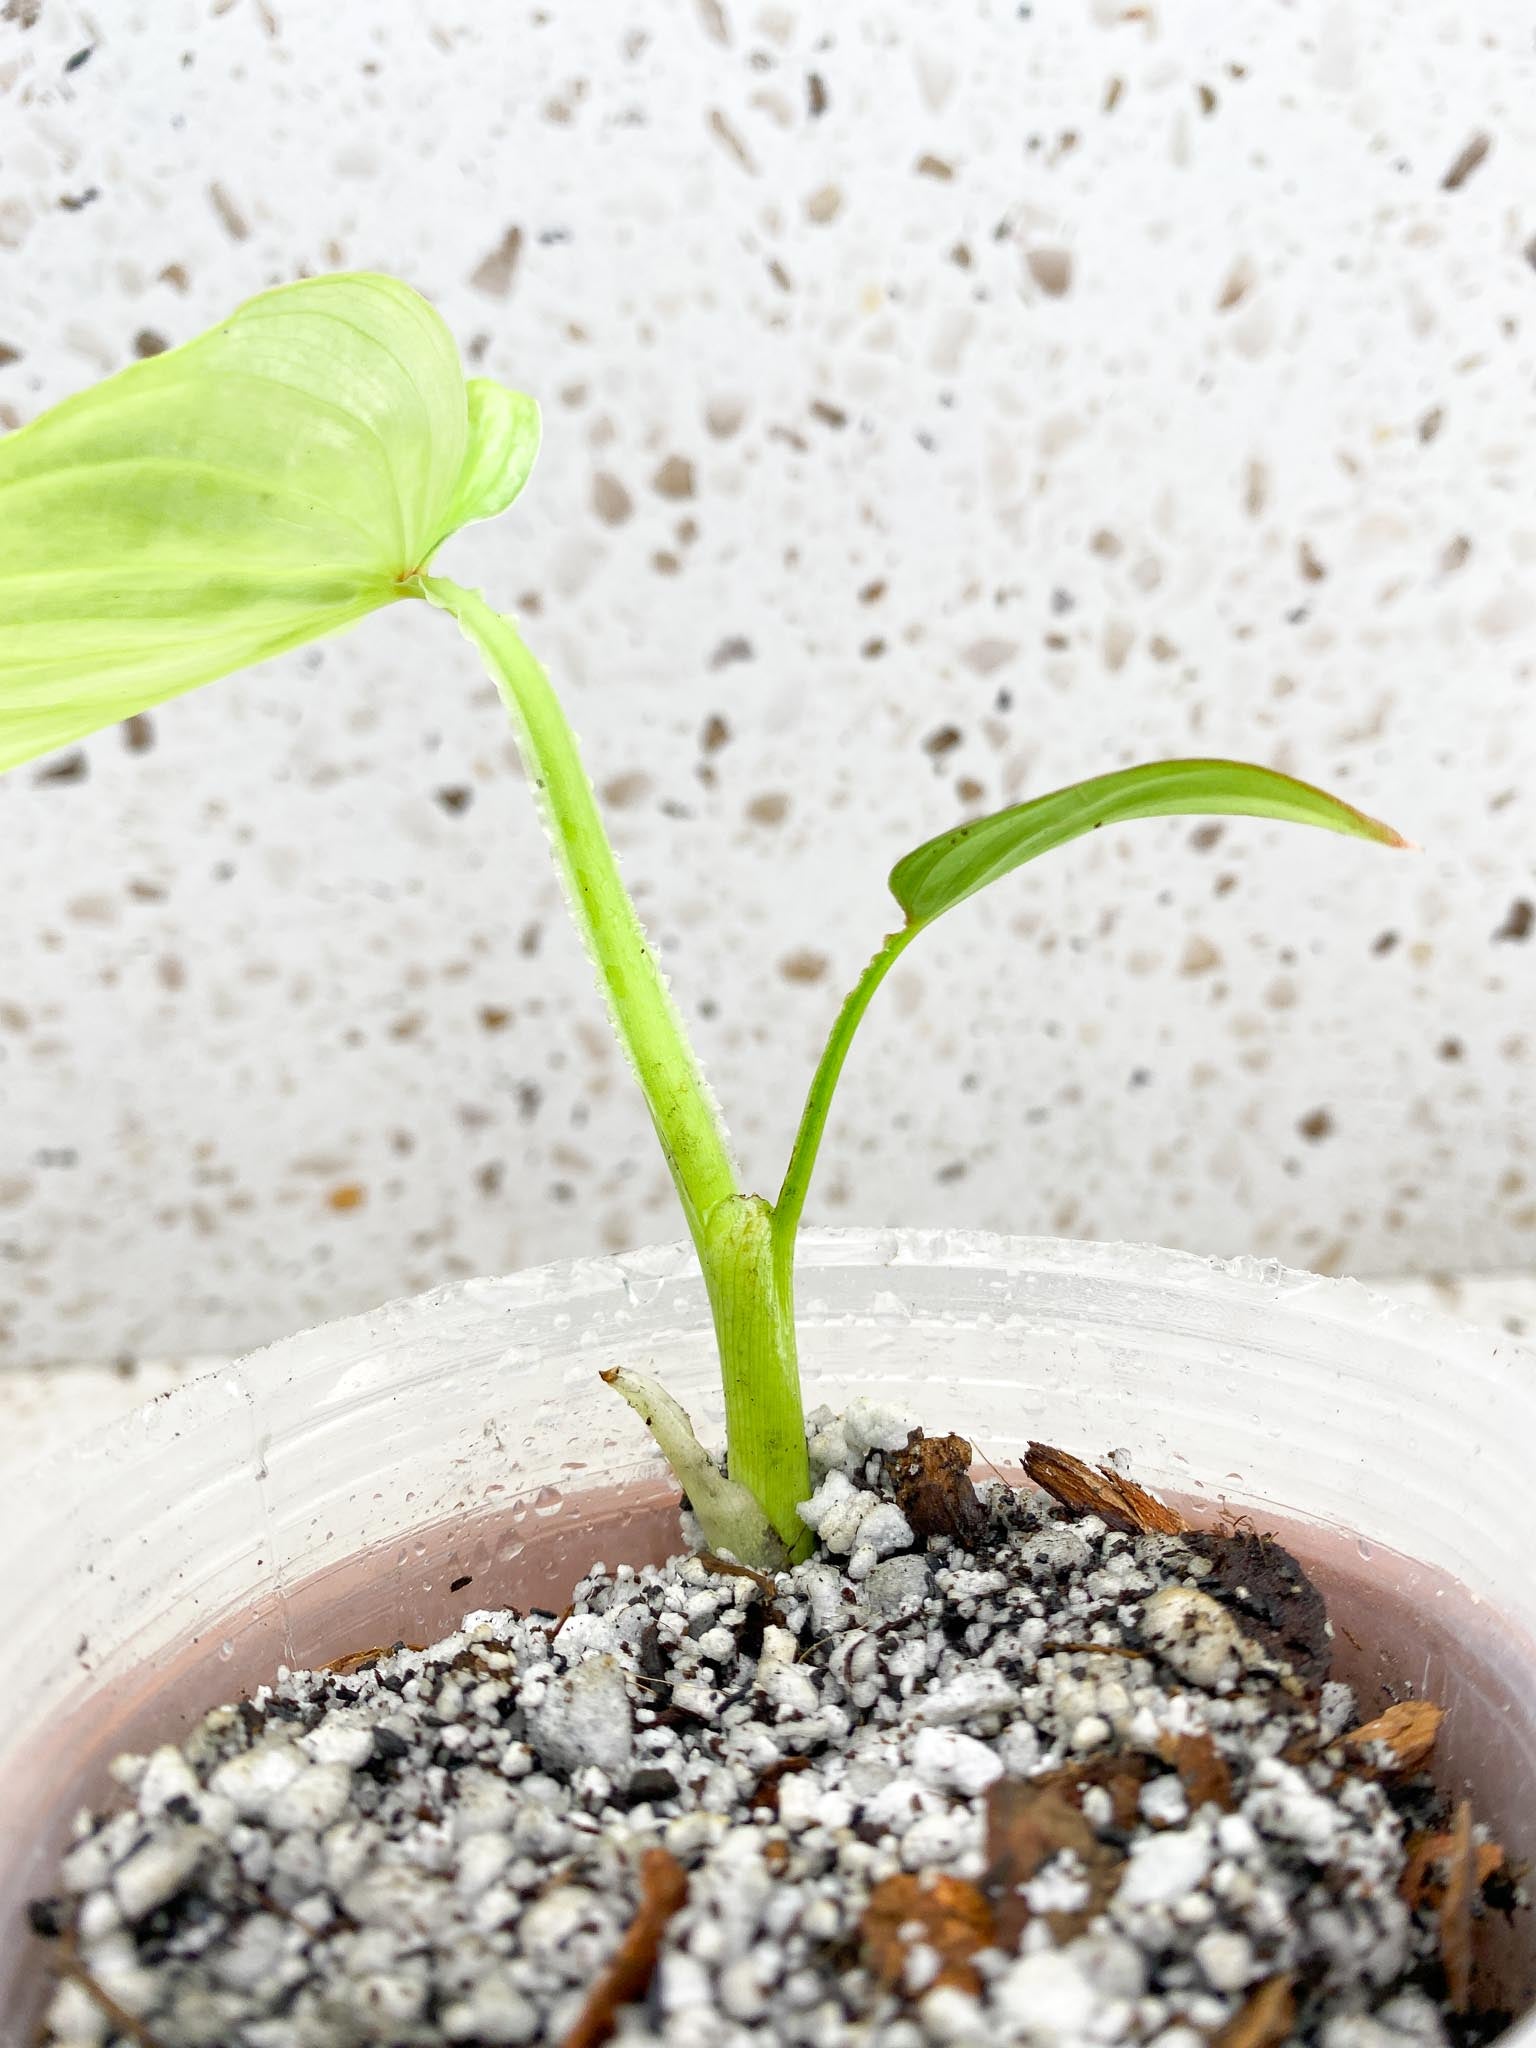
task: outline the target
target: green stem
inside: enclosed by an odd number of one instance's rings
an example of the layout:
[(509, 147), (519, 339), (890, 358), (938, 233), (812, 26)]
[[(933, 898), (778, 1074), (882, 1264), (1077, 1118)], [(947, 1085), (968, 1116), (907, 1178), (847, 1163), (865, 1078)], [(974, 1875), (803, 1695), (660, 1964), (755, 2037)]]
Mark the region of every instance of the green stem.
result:
[(788, 1167), (772, 1214), (778, 1291), (792, 1302), (792, 1277), (795, 1241), (833, 1097), (855, 1032), (879, 986), (921, 927), (911, 924), (887, 936), (845, 999), (811, 1081)]
[(417, 580), (424, 597), (453, 616), (479, 650), (505, 701), (568, 894), (573, 915), (597, 970), (620, 1041), (631, 1058), (708, 1278), (710, 1217), (739, 1191), (722, 1123), (619, 872), (573, 732), (546, 675), (509, 620), (495, 612), (480, 595), (444, 578), (424, 575)]
[(774, 1211), (761, 1196), (739, 1196), (714, 1210), (701, 1256), (713, 1310), (726, 1408), (730, 1478), (750, 1489), (792, 1554), (804, 1554), (810, 1544), (797, 1510), (812, 1491), (799, 1372), (793, 1298), (793, 1264), (778, 1260)]
[(665, 1153), (702, 1266), (714, 1317), (725, 1392), (730, 1477), (753, 1494), (790, 1550), (809, 1547), (796, 1507), (811, 1491), (793, 1314), (792, 1269), (775, 1258), (774, 1214), (764, 1200), (740, 1193), (719, 1117), (623, 883), (573, 734), (547, 677), (510, 622), (474, 593), (442, 577), (417, 578), (422, 596), (452, 615), (480, 651), (506, 703), (582, 937), (596, 966), (618, 1034), (630, 1056)]

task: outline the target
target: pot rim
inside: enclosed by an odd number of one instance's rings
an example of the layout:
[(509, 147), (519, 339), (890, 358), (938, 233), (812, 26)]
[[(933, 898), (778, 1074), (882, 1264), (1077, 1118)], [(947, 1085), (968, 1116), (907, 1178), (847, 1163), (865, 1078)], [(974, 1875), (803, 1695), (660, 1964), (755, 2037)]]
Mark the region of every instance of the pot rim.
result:
[[(1536, 1376), (1536, 1344), (1442, 1308), (1394, 1299), (1351, 1277), (1322, 1275), (1249, 1253), (1226, 1257), (1135, 1241), (1061, 1238), (960, 1229), (901, 1226), (813, 1226), (800, 1231), (797, 1249), (797, 1326), (814, 1328), (818, 1312), (811, 1290), (815, 1271), (875, 1268), (1070, 1275), (1122, 1285), (1143, 1283), (1191, 1297), (1211, 1293), (1213, 1280), (1229, 1301), (1251, 1309), (1305, 1307), (1310, 1315), (1342, 1331), (1369, 1330), (1432, 1345), (1441, 1352), (1475, 1352), (1483, 1369), (1492, 1361)], [(703, 1290), (697, 1256), (688, 1240), (674, 1240), (624, 1251), (557, 1260), (508, 1272), (462, 1278), (302, 1328), (188, 1373), (177, 1385), (73, 1442), (12, 1467), (0, 1517), (0, 1534), (21, 1532), (16, 1510), (31, 1486), (70, 1465), (86, 1445), (104, 1445), (134, 1417), (153, 1411), (172, 1417), (188, 1391), (226, 1374), (237, 1374), (253, 1396), (263, 1381), (289, 1373), (305, 1348), (322, 1338), (374, 1336), (398, 1344), (413, 1321), (425, 1323), (460, 1299), (507, 1313), (547, 1308), (555, 1296), (577, 1301), (623, 1300), (637, 1282), (651, 1288), (671, 1284)], [(808, 1405), (814, 1405), (814, 1368), (806, 1376)]]

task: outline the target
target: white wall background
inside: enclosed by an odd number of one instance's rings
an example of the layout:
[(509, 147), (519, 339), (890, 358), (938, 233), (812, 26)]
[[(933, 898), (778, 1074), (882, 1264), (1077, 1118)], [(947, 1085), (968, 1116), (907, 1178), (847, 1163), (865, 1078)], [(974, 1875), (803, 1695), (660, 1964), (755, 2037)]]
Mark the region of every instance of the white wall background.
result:
[[(1415, 859), (1257, 825), (1146, 825), (1095, 839), (970, 906), (910, 955), (855, 1055), (812, 1209), (820, 1217), (1132, 1236), (1361, 1272), (1529, 1264), (1536, 1244), (1536, 487), (1536, 59), (1527, 0), (1330, 4), (653, 0), (580, 6), (415, 0), (6, 0), (0, 18), (0, 422), (6, 426), (274, 282), (333, 265), (390, 267), (435, 298), (474, 362), (543, 401), (547, 452), (521, 506), (444, 559), (513, 605), (565, 684), (624, 856), (757, 1182), (775, 1179), (821, 1033), (884, 923), (890, 859), (957, 816), (1157, 752), (1242, 752), (1332, 784), (1425, 843)], [(445, 621), (398, 608), (325, 647), (200, 694), (0, 786), (0, 1358), (18, 1360), (223, 1349), (456, 1275), (678, 1234), (671, 1196), (562, 912), (495, 702)]]

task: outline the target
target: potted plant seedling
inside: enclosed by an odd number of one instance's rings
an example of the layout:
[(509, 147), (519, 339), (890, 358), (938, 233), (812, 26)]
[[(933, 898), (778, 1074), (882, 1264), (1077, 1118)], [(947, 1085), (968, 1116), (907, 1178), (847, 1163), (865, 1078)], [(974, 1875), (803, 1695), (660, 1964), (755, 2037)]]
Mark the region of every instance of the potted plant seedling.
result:
[(515, 622), (432, 566), (452, 533), (509, 507), (531, 472), (540, 433), (532, 400), (463, 372), (440, 317), (399, 282), (354, 274), (268, 291), (197, 340), (129, 368), (0, 441), (0, 770), (393, 603), (417, 599), (452, 616), (501, 691), (574, 916), (665, 1154), (709, 1295), (724, 1395), (727, 1449), (717, 1462), (664, 1385), (626, 1365), (603, 1375), (648, 1425), (689, 1501), (702, 1551), (657, 1573), (586, 1580), (568, 1615), (479, 1622), (434, 1652), (397, 1652), (289, 1679), (121, 1773), (131, 1805), (82, 1831), (37, 1925), (66, 1945), (50, 2040), (300, 2048), (333, 2041), (737, 2042), (1149, 2040), (1239, 2043), (1437, 2041), (1469, 2000), (1470, 1917), (1501, 1879), (1502, 1853), (1461, 1809), (1442, 1814), (1422, 1774), (1440, 1714), (1426, 1701), (1360, 1726), (1330, 1664), (1323, 1606), (1293, 1558), (1254, 1531), (1199, 1532), (1121, 1473), (1036, 1447), (1029, 1464), (1043, 1495), (977, 1494), (961, 1438), (928, 1438), (874, 1401), (806, 1424), (793, 1304), (797, 1234), (837, 1082), (868, 1004), (909, 945), (944, 913), (1040, 854), (1096, 828), (1149, 817), (1234, 812), (1402, 846), (1395, 831), (1308, 784), (1248, 763), (1178, 759), (1110, 773), (961, 824), (905, 854), (889, 875), (899, 917), (846, 997), (815, 1070), (783, 1182), (772, 1200), (741, 1187), (720, 1117), (623, 883), (564, 709)]

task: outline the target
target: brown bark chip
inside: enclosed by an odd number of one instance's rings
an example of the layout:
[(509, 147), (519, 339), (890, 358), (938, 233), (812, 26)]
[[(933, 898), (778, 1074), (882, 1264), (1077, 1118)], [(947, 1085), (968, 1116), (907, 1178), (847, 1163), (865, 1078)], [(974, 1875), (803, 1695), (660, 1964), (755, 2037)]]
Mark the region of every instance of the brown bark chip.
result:
[(1286, 1973), (1268, 1978), (1252, 1992), (1238, 2012), (1215, 2036), (1213, 2048), (1278, 2048), (1291, 2034), (1296, 2017), (1292, 1977)]
[(993, 1903), (998, 1944), (1007, 1954), (1015, 1951), (1033, 1914), (1021, 1891), (1053, 1855), (1070, 1850), (1080, 1862), (1091, 1893), (1085, 1906), (1070, 1912), (1055, 1911), (1042, 1915), (1058, 1945), (1076, 1938), (1105, 1907), (1119, 1884), (1125, 1859), (1101, 1840), (1072, 1797), (1074, 1790), (1080, 1797), (1080, 1783), (1068, 1790), (1062, 1781), (1080, 1775), (1065, 1770), (1037, 1780), (999, 1779), (987, 1791), (986, 1891)]
[(1190, 1809), (1196, 1811), (1210, 1803), (1227, 1812), (1235, 1809), (1230, 1770), (1208, 1730), (1194, 1733), (1162, 1736), (1158, 1746), (1162, 1759), (1174, 1767), (1183, 1785)]
[(749, 1798), (749, 1806), (754, 1813), (764, 1812), (777, 1817), (779, 1805), (780, 1787), (783, 1777), (800, 1773), (812, 1768), (812, 1759), (802, 1755), (789, 1755), (768, 1766), (760, 1775)]
[(1108, 1792), (1112, 1808), (1112, 1826), (1127, 1832), (1137, 1823), (1140, 1792), (1153, 1774), (1152, 1762), (1146, 1755), (1109, 1753), (1061, 1766), (1030, 1781), (1033, 1786), (1056, 1790), (1081, 1813), (1085, 1791), (1095, 1786)]
[(319, 1667), (323, 1671), (341, 1676), (351, 1676), (368, 1669), (378, 1662), (403, 1650), (420, 1652), (424, 1645), (398, 1642), (391, 1645), (377, 1646), (341, 1656)]
[[(1417, 1699), (1400, 1702), (1342, 1737), (1343, 1746), (1355, 1756), (1357, 1766), (1374, 1767), (1386, 1775), (1408, 1774), (1423, 1766), (1431, 1752), (1446, 1711), (1428, 1700)], [(1389, 1763), (1378, 1763), (1379, 1745), (1394, 1759)]]
[[(1419, 1834), (1409, 1842), (1407, 1860), (1399, 1885), (1400, 1894), (1411, 1908), (1436, 1907), (1442, 1899), (1446, 1882), (1445, 1865), (1452, 1848), (1453, 1836), (1447, 1832)], [(1474, 1860), (1475, 1887), (1480, 1891), (1506, 1864), (1505, 1852), (1500, 1845), (1491, 1842), (1476, 1845)]]
[(565, 2038), (563, 2048), (600, 2048), (615, 2032), (619, 2010), (643, 1996), (650, 1983), (667, 1925), (687, 1899), (688, 1878), (681, 1864), (665, 1849), (654, 1847), (646, 1850), (640, 1862), (641, 1894), (638, 1909), (619, 1946), (594, 1983), (578, 2019)]
[(1446, 1979), (1447, 2000), (1454, 2012), (1466, 2012), (1470, 2001), (1472, 1962), (1472, 1908), (1476, 1887), (1476, 1858), (1470, 1802), (1463, 1800), (1456, 1809), (1445, 1859), (1446, 1879), (1438, 1914), (1439, 1946)]
[(961, 1436), (925, 1437), (920, 1429), (911, 1431), (906, 1448), (885, 1454), (885, 1466), (898, 1505), (917, 1538), (950, 1537), (967, 1549), (974, 1549), (986, 1531), (986, 1515), (968, 1474), (973, 1455), (972, 1445)]
[(1031, 1443), (1025, 1459), (1025, 1471), (1033, 1482), (1074, 1515), (1095, 1514), (1111, 1529), (1123, 1534), (1182, 1534), (1186, 1526), (1176, 1512), (1139, 1486), (1104, 1465), (1095, 1469), (1068, 1453), (1037, 1443)]
[(904, 1991), (906, 1963), (912, 1947), (920, 1942), (935, 1949), (942, 1962), (938, 1975), (922, 1989), (951, 1988), (979, 1997), (983, 1985), (970, 1959), (994, 1940), (993, 1915), (986, 1897), (971, 1883), (941, 1873), (928, 1880), (900, 1873), (882, 1881), (872, 1892), (860, 1922), (866, 1963), (878, 1980), (890, 1990)]

